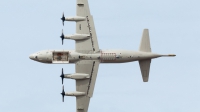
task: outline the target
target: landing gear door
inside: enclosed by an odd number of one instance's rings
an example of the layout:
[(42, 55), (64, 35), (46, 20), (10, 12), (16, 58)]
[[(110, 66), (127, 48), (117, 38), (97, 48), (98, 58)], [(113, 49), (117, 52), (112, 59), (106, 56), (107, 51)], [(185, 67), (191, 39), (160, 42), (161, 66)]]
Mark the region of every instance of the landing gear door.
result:
[(59, 51), (54, 51), (53, 54), (52, 63), (62, 64), (67, 63), (69, 63), (69, 58), (68, 60), (69, 56), (69, 52), (67, 51), (61, 51), (57, 52)]

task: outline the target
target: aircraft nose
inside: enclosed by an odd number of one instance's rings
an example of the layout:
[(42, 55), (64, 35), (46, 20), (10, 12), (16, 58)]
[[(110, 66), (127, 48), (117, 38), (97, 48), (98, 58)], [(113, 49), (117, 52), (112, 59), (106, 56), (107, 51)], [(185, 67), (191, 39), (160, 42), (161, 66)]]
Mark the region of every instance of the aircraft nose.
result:
[(35, 56), (32, 54), (28, 57), (33, 60), (34, 60)]

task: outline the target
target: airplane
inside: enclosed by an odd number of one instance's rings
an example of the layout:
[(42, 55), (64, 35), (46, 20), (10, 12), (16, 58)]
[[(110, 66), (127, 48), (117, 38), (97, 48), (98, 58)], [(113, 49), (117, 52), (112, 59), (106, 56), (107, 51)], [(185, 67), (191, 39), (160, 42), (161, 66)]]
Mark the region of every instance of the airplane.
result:
[(34, 53), (29, 56), (30, 59), (36, 61), (43, 63), (52, 64), (68, 64), (72, 63), (75, 64), (75, 73), (71, 74), (64, 74), (62, 68), (61, 77), (62, 85), (64, 79), (72, 79), (76, 80), (76, 91), (72, 92), (64, 92), (64, 85), (61, 95), (64, 103), (64, 96), (76, 96), (76, 112), (87, 112), (88, 110), (90, 99), (93, 95), (98, 69), (100, 63), (122, 63), (129, 62), (138, 61), (140, 66), (143, 82), (148, 82), (151, 60), (156, 58), (163, 57), (172, 57), (176, 56), (175, 54), (161, 55), (163, 54), (152, 53), (150, 44), (149, 31), (148, 29), (144, 29), (139, 49), (138, 51), (122, 50), (103, 50), (99, 49), (99, 47), (96, 33), (95, 28), (93, 17), (90, 13), (89, 5), (87, 0), (77, 0), (76, 5), (77, 15), (72, 17), (65, 17), (63, 12), (63, 16), (61, 19), (64, 26), (64, 21), (71, 21), (76, 22), (76, 33), (72, 35), (63, 35), (63, 31), (60, 37), (62, 40), (62, 45), (64, 39), (68, 39), (75, 40), (75, 50), (45, 50)]

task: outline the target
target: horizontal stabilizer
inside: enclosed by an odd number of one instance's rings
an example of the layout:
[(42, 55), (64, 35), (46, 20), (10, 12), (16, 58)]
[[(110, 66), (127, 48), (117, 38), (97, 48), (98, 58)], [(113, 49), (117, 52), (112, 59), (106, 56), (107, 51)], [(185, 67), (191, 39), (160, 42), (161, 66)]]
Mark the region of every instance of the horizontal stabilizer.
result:
[(144, 29), (141, 41), (139, 51), (147, 52), (151, 52), (151, 49), (149, 35), (149, 30), (148, 29)]
[(149, 77), (150, 67), (151, 59), (147, 60), (143, 60), (139, 61), (141, 72), (143, 80), (143, 82), (148, 82)]

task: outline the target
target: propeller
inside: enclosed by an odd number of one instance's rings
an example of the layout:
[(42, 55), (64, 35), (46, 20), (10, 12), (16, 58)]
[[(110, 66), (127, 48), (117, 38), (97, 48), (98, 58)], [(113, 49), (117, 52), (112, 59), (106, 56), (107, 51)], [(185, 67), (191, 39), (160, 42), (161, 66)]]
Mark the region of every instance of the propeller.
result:
[(63, 46), (64, 34), (62, 29), (62, 33), (60, 37), (62, 41), (62, 44)]
[(63, 23), (63, 27), (64, 26), (65, 16), (64, 17), (64, 13), (63, 11), (63, 15), (61, 19)]
[(62, 101), (64, 102), (65, 91), (64, 90), (64, 84), (63, 86), (62, 90), (63, 89), (61, 94), (62, 96)]
[(63, 71), (63, 67), (62, 70), (62, 72), (60, 78), (61, 76), (62, 84), (63, 84), (64, 75)]

